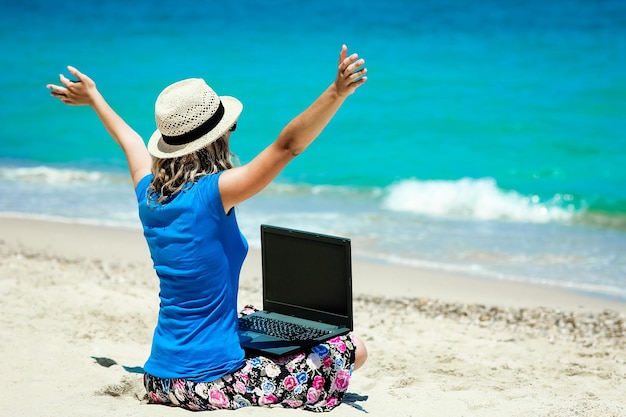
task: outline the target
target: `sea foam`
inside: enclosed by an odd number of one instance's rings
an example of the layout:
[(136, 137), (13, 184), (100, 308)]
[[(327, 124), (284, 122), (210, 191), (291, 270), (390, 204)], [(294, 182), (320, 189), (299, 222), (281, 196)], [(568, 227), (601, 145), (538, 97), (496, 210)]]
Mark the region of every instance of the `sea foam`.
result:
[(403, 180), (389, 186), (383, 202), (383, 207), (389, 210), (436, 216), (471, 218), (482, 220), (506, 220), (524, 222), (542, 223), (554, 221), (567, 221), (572, 219), (576, 211), (570, 206), (558, 206), (560, 202), (568, 199), (556, 194), (550, 201), (543, 201), (536, 195), (526, 196), (514, 191), (500, 189), (493, 178), (484, 178), (478, 179), (464, 178), (456, 181), (436, 180), (419, 181), (415, 179)]
[(101, 183), (114, 183), (127, 180), (127, 175), (120, 175), (95, 171), (76, 169), (51, 167), (43, 166), (23, 167), (0, 167), (0, 180), (11, 181), (21, 183), (32, 183), (62, 185), (75, 185)]

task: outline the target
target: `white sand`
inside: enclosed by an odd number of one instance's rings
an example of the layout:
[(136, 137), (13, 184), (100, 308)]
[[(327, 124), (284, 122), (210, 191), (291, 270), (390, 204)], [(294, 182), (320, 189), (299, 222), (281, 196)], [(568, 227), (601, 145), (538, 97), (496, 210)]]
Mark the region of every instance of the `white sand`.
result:
[[(371, 356), (365, 367), (354, 374), (346, 402), (332, 412), (333, 416), (395, 415), (402, 416), (626, 416), (626, 304), (597, 299), (553, 289), (376, 264), (354, 262), (355, 332), (365, 339)], [(0, 416), (183, 416), (191, 413), (181, 409), (146, 404), (138, 367), (142, 366), (147, 356), (158, 307), (158, 286), (141, 232), (6, 218), (0, 218), (0, 366), (4, 389), (0, 390)], [(259, 253), (252, 250), (242, 273), (240, 304), (261, 304)], [(212, 415), (312, 415), (308, 412), (251, 407), (237, 412), (212, 412)], [(113, 359), (118, 364), (108, 367), (100, 366), (92, 357)]]

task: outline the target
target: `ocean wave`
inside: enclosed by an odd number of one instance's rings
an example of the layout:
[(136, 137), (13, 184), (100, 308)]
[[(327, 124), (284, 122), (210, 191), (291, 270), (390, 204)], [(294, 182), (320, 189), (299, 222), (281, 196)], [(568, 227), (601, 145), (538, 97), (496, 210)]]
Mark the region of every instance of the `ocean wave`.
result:
[[(327, 211), (327, 205), (340, 212), (359, 210), (382, 213), (390, 211), (438, 217), (483, 220), (501, 220), (536, 223), (559, 222), (576, 223), (621, 230), (626, 229), (626, 215), (594, 210), (593, 200), (586, 204), (584, 199), (567, 194), (555, 194), (547, 198), (536, 195), (525, 195), (513, 190), (499, 188), (494, 178), (463, 178), (456, 181), (405, 179), (384, 187), (378, 186), (364, 186), (294, 183), (275, 181), (262, 193), (272, 205), (275, 198), (286, 198), (290, 206), (298, 209), (300, 213), (308, 208), (316, 212)], [(82, 190), (91, 189), (95, 185), (110, 187), (109, 193), (125, 193), (133, 187), (126, 172), (45, 166), (6, 166), (0, 166), (0, 181), (17, 187), (27, 192), (40, 185), (47, 185), (46, 190), (53, 192), (71, 187)]]
[(549, 201), (541, 200), (538, 195), (526, 196), (517, 192), (500, 189), (493, 178), (484, 178), (478, 179), (464, 178), (456, 181), (436, 180), (428, 180), (422, 181), (414, 179), (400, 181), (387, 187), (383, 205), (387, 210), (435, 216), (469, 218), (484, 220), (505, 220), (523, 222), (542, 223), (556, 221), (570, 221), (579, 213), (572, 203), (573, 197), (569, 195), (554, 195)]
[(46, 166), (35, 166), (31, 167), (0, 167), (0, 180), (11, 181), (21, 183), (54, 184), (52, 185), (87, 185), (97, 183), (116, 183), (128, 181), (126, 175), (87, 170), (64, 168), (57, 168)]
[(303, 183), (289, 183), (273, 182), (262, 194), (268, 197), (275, 197), (303, 201), (303, 204), (317, 206), (319, 201), (336, 203), (341, 201), (341, 207), (352, 210), (356, 207), (376, 211), (391, 211), (446, 218), (453, 218), (471, 220), (485, 220), (542, 223), (554, 222), (561, 223), (573, 223), (622, 230), (626, 230), (626, 216), (622, 213), (611, 213), (593, 209), (597, 204), (593, 200), (567, 193), (557, 193), (547, 196), (541, 196), (537, 194), (526, 195), (514, 190), (501, 189), (494, 178), (487, 177), (478, 179), (464, 178), (454, 181), (405, 179), (384, 187), (339, 185), (315, 185)]

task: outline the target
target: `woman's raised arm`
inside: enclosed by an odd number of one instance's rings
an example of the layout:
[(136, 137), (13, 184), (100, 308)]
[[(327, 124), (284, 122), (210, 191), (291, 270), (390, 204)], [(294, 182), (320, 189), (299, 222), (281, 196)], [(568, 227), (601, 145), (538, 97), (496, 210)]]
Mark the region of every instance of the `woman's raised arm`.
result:
[(337, 74), (333, 83), (305, 110), (286, 125), (276, 140), (251, 161), (243, 166), (228, 170), (221, 175), (219, 185), (221, 198), (226, 212), (236, 205), (258, 193), (270, 183), (290, 161), (306, 149), (318, 136), (327, 125), (349, 95), (355, 92), (357, 88), (365, 83), (367, 70), (364, 66), (365, 61), (356, 54), (347, 55), (347, 46), (343, 45), (340, 53)]
[(142, 139), (110, 106), (99, 92), (94, 81), (86, 75), (81, 73), (74, 67), (68, 66), (69, 73), (76, 77), (77, 81), (72, 81), (60, 73), (59, 77), (61, 85), (48, 84), (47, 88), (51, 90), (51, 95), (57, 98), (67, 105), (88, 105), (94, 110), (109, 133), (122, 149), (125, 154), (133, 184), (136, 186), (140, 179), (149, 173), (151, 169), (151, 157)]

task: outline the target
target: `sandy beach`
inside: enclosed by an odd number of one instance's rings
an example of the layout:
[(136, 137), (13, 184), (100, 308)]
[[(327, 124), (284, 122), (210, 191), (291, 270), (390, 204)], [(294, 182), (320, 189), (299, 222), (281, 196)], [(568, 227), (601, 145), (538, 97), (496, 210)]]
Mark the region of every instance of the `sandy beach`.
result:
[[(626, 416), (626, 304), (555, 289), (353, 260), (355, 330), (367, 343), (370, 355), (365, 367), (354, 374), (345, 402), (329, 415), (336, 416), (394, 415), (407, 416)], [(158, 285), (140, 229), (125, 230), (0, 217), (0, 366), (5, 387), (0, 393), (0, 416), (190, 416), (186, 410), (146, 404), (140, 370), (148, 354), (158, 308)], [(239, 304), (261, 304), (259, 251), (252, 250), (242, 270)], [(242, 411), (212, 412), (216, 415), (311, 415), (307, 412), (250, 407)]]

